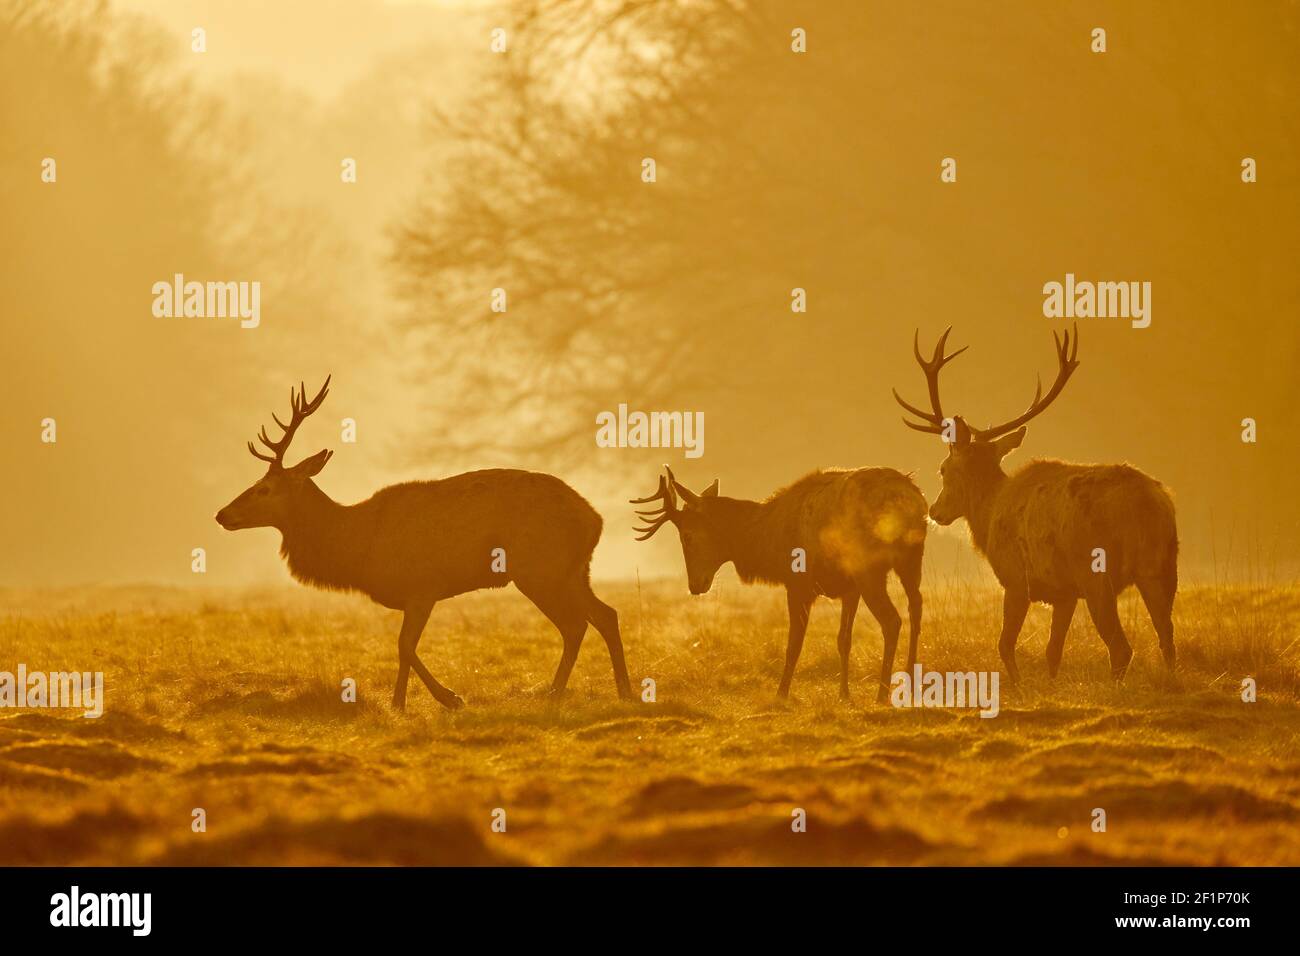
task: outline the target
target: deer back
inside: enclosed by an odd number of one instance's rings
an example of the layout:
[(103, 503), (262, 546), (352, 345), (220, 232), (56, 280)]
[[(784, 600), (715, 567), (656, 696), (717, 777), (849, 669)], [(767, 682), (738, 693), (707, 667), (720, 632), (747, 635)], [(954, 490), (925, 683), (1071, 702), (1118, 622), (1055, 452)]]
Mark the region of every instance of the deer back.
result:
[(600, 535), (602, 519), (581, 495), (552, 475), (504, 469), (471, 472), (436, 481), (419, 481), (387, 486), (367, 500), (346, 508), (336, 525), (337, 547), (316, 549), (309, 561), (333, 560), (348, 566), (347, 581), (332, 580), (327, 568), (315, 576), (329, 586), (353, 587), (389, 607), (403, 607), (415, 596), (437, 600), (476, 589), (503, 586), (513, 580), (544, 583), (585, 571)]
[(1101, 548), (1111, 585), (1118, 590), (1143, 577), (1167, 574), (1175, 567), (1177, 551), (1175, 511), (1171, 495), (1161, 483), (1129, 465), (1080, 465), (1051, 460), (1034, 460), (1009, 476), (992, 502), (986, 552), (995, 573), (1005, 587), (1028, 587), (1034, 599), (1083, 596), (1097, 565), (1097, 550)]
[(823, 594), (839, 594), (851, 587), (856, 576), (871, 566), (890, 566), (900, 549), (921, 546), (926, 532), (926, 503), (918, 488), (907, 476), (888, 468), (865, 468), (856, 470), (830, 469), (815, 472), (780, 490), (764, 501), (747, 553), (738, 555), (734, 562), (741, 577), (793, 583), (800, 580), (791, 574), (791, 548), (804, 548), (809, 570)]

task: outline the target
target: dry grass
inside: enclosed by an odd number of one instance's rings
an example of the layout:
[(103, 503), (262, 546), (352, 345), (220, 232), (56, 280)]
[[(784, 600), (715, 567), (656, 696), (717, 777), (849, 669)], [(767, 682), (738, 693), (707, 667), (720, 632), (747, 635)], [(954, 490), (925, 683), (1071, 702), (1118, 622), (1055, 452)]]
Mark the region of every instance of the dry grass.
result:
[[(1049, 613), (1033, 610), (1020, 644), (1024, 685), (1003, 688), (1000, 717), (936, 710), (899, 711), (872, 703), (880, 636), (864, 611), (856, 627), (854, 702), (837, 702), (836, 606), (818, 605), (790, 703), (773, 696), (784, 650), (785, 610), (781, 593), (729, 583), (693, 600), (678, 585), (597, 587), (620, 610), (633, 681), (656, 679), (657, 704), (619, 704), (603, 642), (590, 631), (566, 698), (542, 696), (561, 651), (558, 634), (514, 591), (467, 596), (437, 607), (420, 651), (435, 675), (469, 702), (462, 712), (444, 713), (413, 678), (407, 715), (389, 711), (398, 618), (357, 598), (288, 590), (222, 595), (158, 590), (5, 595), (9, 613), (0, 622), (0, 670), (103, 670), (108, 704), (99, 721), (48, 711), (0, 711), (0, 864), (161, 864), (453, 863), (927, 864), (1094, 863), (1300, 864), (1300, 631), (1300, 589), (1185, 588), (1175, 612), (1183, 674), (1177, 690), (1161, 686), (1154, 633), (1140, 605), (1129, 597), (1121, 608), (1137, 653), (1126, 684), (1112, 686), (1104, 649), (1081, 608), (1069, 637), (1061, 679), (1048, 682), (1043, 659)], [(933, 670), (995, 669), (1000, 597), (991, 591), (951, 587), (929, 591), (921, 660)], [(1240, 681), (1249, 674), (1259, 681), (1259, 703), (1240, 701)], [(339, 684), (347, 676), (358, 682), (360, 702), (343, 704)], [(1108, 811), (1107, 833), (1090, 832), (1093, 807)], [(794, 807), (808, 810), (807, 833), (790, 832)], [(194, 807), (207, 810), (207, 833), (189, 828)], [(507, 833), (489, 829), (496, 807), (507, 810)]]

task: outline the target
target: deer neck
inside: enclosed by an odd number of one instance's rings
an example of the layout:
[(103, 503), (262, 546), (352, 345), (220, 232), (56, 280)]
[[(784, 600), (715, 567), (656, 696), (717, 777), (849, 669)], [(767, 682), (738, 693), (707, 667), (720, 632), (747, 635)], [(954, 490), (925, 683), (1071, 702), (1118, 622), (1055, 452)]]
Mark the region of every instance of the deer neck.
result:
[(789, 565), (776, 543), (781, 539), (769, 529), (771, 513), (769, 506), (764, 503), (741, 499), (719, 499), (719, 504), (726, 504), (720, 512), (721, 536), (727, 548), (727, 558), (731, 560), (742, 580), (780, 581), (783, 577), (781, 569)]
[(364, 543), (358, 539), (352, 520), (352, 509), (333, 500), (309, 480), (306, 487), (283, 526), (281, 552), (294, 578), (304, 583), (327, 588), (350, 588), (358, 586), (358, 559), (364, 552)]
[(981, 553), (985, 553), (991, 521), (997, 499), (1006, 484), (1007, 476), (1000, 467), (986, 480), (977, 484), (972, 490), (966, 513), (973, 543)]

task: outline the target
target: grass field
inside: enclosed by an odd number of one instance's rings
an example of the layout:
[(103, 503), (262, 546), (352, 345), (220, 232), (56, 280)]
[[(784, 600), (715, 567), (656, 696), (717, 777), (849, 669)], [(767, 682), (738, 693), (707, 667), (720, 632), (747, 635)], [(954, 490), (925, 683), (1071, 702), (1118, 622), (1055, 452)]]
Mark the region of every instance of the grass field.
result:
[[(784, 595), (726, 580), (705, 598), (689, 599), (682, 584), (596, 586), (619, 609), (633, 684), (655, 678), (656, 703), (617, 702), (604, 643), (590, 631), (565, 698), (543, 695), (560, 655), (560, 637), (514, 589), (463, 597), (436, 607), (419, 651), (434, 675), (468, 701), (463, 711), (445, 713), (413, 678), (406, 715), (389, 709), (399, 617), (354, 597), (287, 588), (245, 593), (127, 590), (1, 594), (0, 670), (103, 670), (106, 710), (98, 721), (56, 711), (0, 710), (0, 864), (1137, 864), (1300, 864), (1300, 589), (1185, 587), (1177, 605), (1180, 686), (1162, 685), (1155, 636), (1140, 604), (1129, 594), (1120, 607), (1137, 655), (1124, 685), (1111, 684), (1104, 649), (1081, 606), (1068, 639), (1061, 677), (1050, 683), (1043, 658), (1049, 611), (1033, 609), (1020, 642), (1022, 686), (1002, 685), (1000, 716), (981, 720), (974, 711), (898, 710), (873, 703), (880, 635), (864, 610), (855, 629), (853, 702), (837, 701), (836, 604), (817, 605), (790, 702), (774, 697), (786, 640)], [(930, 671), (996, 669), (1000, 593), (951, 586), (928, 590), (921, 660)], [(1242, 703), (1241, 680), (1258, 680), (1259, 702)], [(356, 679), (358, 702), (342, 702), (341, 681)], [(793, 809), (807, 811), (807, 832), (791, 832)], [(207, 832), (192, 832), (192, 810), (206, 810)], [(1108, 815), (1104, 834), (1089, 827), (1098, 806)], [(506, 832), (491, 829), (495, 808), (505, 809)]]

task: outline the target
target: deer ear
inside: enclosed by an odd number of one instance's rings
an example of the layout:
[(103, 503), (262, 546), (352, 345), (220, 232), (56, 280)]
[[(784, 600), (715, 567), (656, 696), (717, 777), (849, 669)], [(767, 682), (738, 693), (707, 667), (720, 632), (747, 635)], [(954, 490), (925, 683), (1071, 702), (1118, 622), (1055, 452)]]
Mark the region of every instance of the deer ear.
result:
[(957, 416), (953, 418), (955, 432), (953, 441), (950, 445), (950, 452), (952, 447), (966, 445), (970, 443), (972, 439), (972, 434), (970, 428), (961, 416)]
[(719, 481), (716, 477), (711, 485), (701, 493), (700, 497), (717, 497), (719, 493)]
[(997, 451), (999, 460), (1009, 454), (1020, 446), (1027, 432), (1027, 428), (1023, 426), (1017, 430), (995, 440), (993, 444)]
[(333, 452), (329, 450), (322, 450), (294, 466), (291, 470), (297, 477), (312, 477), (319, 473), (332, 456)]
[(699, 496), (677, 481), (669, 466), (665, 464), (664, 468), (671, 486), (677, 495), (686, 506), (694, 505), (698, 503)]

